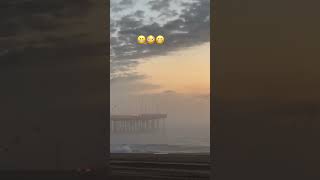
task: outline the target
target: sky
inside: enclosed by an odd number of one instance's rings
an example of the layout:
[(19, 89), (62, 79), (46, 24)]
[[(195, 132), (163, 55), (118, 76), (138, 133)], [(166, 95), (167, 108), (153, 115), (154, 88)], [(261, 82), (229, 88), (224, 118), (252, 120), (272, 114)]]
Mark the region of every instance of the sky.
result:
[[(209, 124), (209, 119), (210, 75), (210, 23), (209, 19), (210, 13), (208, 0), (179, 0), (173, 1), (163, 0), (159, 1), (153, 0), (140, 0), (136, 1), (126, 0), (112, 0), (111, 5), (110, 24), (111, 34), (110, 38), (111, 44), (110, 48), (111, 58), (111, 97), (112, 113), (135, 113), (160, 111), (166, 113), (171, 113), (171, 117), (176, 117), (174, 121), (178, 124), (187, 122), (195, 124)], [(165, 45), (160, 46), (141, 46), (136, 43), (136, 39), (139, 34), (147, 35), (151, 34), (155, 35), (162, 34), (166, 39)], [(183, 122), (182, 114), (187, 114), (190, 110), (195, 114), (203, 113), (207, 114), (204, 118), (192, 119), (188, 118)], [(170, 111), (168, 102), (162, 101), (163, 97), (170, 97), (172, 105), (176, 111)], [(139, 107), (142, 101), (144, 108)], [(186, 107), (184, 109), (176, 107)], [(181, 118), (176, 114), (180, 114)]]

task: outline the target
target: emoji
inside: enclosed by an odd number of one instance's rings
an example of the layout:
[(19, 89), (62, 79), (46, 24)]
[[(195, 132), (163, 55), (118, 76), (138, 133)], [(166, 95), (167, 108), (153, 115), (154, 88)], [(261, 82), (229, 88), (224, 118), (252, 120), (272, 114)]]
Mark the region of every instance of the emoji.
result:
[(165, 40), (163, 36), (162, 35), (158, 35), (156, 38), (156, 42), (157, 44), (162, 45), (163, 44)]
[(155, 41), (155, 37), (153, 35), (149, 35), (147, 38), (147, 43), (149, 44), (153, 44)]
[(137, 39), (137, 43), (140, 44), (145, 44), (146, 43), (146, 39), (145, 36), (141, 35), (139, 35)]

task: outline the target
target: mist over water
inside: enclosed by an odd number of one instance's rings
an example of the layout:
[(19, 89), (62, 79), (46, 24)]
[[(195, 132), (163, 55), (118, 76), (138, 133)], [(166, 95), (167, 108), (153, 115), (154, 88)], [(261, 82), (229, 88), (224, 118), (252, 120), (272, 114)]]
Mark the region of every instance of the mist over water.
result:
[[(210, 109), (208, 98), (190, 97), (171, 92), (165, 92), (163, 93), (144, 96), (144, 103), (148, 104), (147, 102), (151, 101), (148, 106), (142, 106), (142, 108), (149, 107), (149, 112), (141, 110), (139, 113), (135, 112), (135, 107), (128, 104), (139, 104), (137, 103), (133, 103), (135, 98), (125, 98), (127, 106), (121, 106), (125, 108), (118, 112), (115, 111), (114, 114), (128, 114), (151, 113), (165, 113), (169, 116), (165, 120), (165, 124), (164, 128), (153, 131), (137, 133), (111, 133), (111, 152), (130, 152), (134, 153), (145, 152), (150, 152), (155, 153), (159, 152), (168, 153), (209, 153), (210, 143), (210, 123), (209, 125)], [(152, 102), (157, 103), (157, 111), (152, 111), (150, 103)]]

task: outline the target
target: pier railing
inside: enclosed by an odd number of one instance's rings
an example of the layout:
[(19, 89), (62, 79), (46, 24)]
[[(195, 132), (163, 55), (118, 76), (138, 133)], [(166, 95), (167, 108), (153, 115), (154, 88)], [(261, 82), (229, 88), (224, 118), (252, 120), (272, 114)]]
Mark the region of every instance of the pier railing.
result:
[(137, 115), (111, 115), (111, 132), (116, 133), (128, 133), (147, 132), (152, 132), (166, 128), (165, 127), (165, 119), (167, 118), (167, 114), (141, 114)]

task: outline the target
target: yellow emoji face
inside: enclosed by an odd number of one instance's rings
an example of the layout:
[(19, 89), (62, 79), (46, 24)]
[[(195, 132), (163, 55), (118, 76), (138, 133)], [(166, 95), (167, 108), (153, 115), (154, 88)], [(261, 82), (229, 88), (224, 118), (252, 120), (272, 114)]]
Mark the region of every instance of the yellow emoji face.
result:
[(147, 38), (147, 43), (149, 44), (153, 44), (155, 41), (155, 37), (153, 35), (149, 35)]
[(164, 42), (165, 41), (164, 36), (160, 35), (159, 34), (156, 38), (156, 40), (155, 40), (157, 44), (162, 45)]
[(146, 39), (145, 36), (141, 35), (139, 35), (137, 39), (137, 43), (140, 44), (145, 44), (146, 43)]

